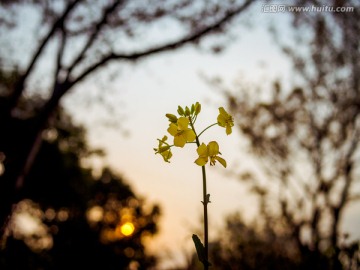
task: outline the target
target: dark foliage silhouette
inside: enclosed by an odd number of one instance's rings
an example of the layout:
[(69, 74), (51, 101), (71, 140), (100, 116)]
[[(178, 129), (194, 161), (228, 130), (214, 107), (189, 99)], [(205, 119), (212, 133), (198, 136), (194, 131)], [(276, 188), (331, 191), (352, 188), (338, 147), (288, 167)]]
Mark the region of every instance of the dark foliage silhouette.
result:
[[(94, 151), (90, 150), (86, 143), (84, 129), (73, 124), (70, 117), (60, 109), (56, 112), (52, 125), (43, 132), (42, 143), (33, 165), (28, 175), (29, 181), (24, 183), (21, 195), (21, 200), (15, 208), (7, 228), (7, 237), (3, 238), (0, 253), (0, 269), (126, 269), (131, 265), (136, 265), (137, 269), (149, 269), (156, 264), (156, 258), (145, 253), (144, 240), (157, 233), (157, 220), (160, 214), (159, 206), (154, 205), (147, 210), (144, 209), (144, 200), (135, 195), (128, 184), (121, 178), (116, 176), (110, 169), (104, 169), (100, 176), (94, 177), (91, 168), (83, 168), (80, 161), (102, 153), (98, 150)], [(39, 220), (38, 229), (30, 233), (22, 232), (21, 227), (27, 225), (20, 222), (18, 218), (28, 213), (33, 220)], [(27, 131), (27, 120), (19, 120), (15, 134), (21, 134)], [(122, 226), (127, 222), (133, 225), (134, 231), (122, 232)], [(19, 138), (13, 136), (13, 146), (18, 143)]]
[[(188, 44), (198, 44), (206, 36), (219, 33), (226, 29), (227, 23), (248, 8), (252, 1), (190, 1), (186, 0), (136, 1), (119, 0), (93, 1), (82, 0), (62, 1), (0, 1), (0, 19), (1, 47), (0, 64), (9, 71), (16, 70), (18, 76), (13, 77), (13, 82), (7, 92), (0, 109), (0, 122), (2, 129), (0, 136), (0, 151), (4, 159), (4, 172), (0, 177), (0, 224), (4, 224), (11, 211), (12, 205), (19, 201), (19, 195), (40, 147), (42, 133), (47, 127), (63, 96), (91, 77), (108, 68), (115, 63), (135, 63), (147, 57), (181, 48)], [(26, 116), (27, 132), (14, 134), (20, 113), (19, 104), (26, 101), (28, 92), (43, 96), (42, 104), (38, 103), (37, 109)], [(175, 37), (159, 36), (150, 30), (155, 26), (159, 27), (168, 23), (177, 29)], [(18, 34), (20, 23), (37, 21), (36, 31), (27, 29)], [(10, 144), (9, 139), (16, 134), (19, 140), (15, 147)], [(21, 16), (23, 9), (33, 12), (33, 17)], [(22, 40), (32, 40), (25, 45)]]

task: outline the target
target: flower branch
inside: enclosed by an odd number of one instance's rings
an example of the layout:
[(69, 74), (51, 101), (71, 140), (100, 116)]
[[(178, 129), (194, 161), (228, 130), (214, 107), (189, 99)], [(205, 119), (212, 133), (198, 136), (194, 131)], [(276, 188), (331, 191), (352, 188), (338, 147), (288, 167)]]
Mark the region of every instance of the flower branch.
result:
[(204, 211), (204, 246), (198, 236), (194, 234), (193, 239), (198, 257), (206, 270), (211, 266), (208, 256), (208, 211), (207, 207), (210, 202), (210, 194), (207, 193), (207, 183), (205, 165), (209, 162), (212, 167), (218, 161), (225, 169), (227, 165), (226, 160), (219, 156), (220, 155), (219, 144), (215, 141), (211, 141), (207, 144), (200, 142), (200, 136), (207, 130), (216, 125), (225, 128), (227, 136), (232, 133), (232, 128), (234, 125), (233, 117), (225, 111), (223, 107), (219, 107), (219, 113), (216, 123), (210, 125), (197, 135), (195, 128), (195, 123), (199, 114), (201, 111), (201, 104), (197, 102), (189, 107), (187, 105), (185, 109), (180, 106), (178, 106), (177, 112), (179, 117), (173, 114), (166, 114), (166, 116), (170, 122), (167, 131), (173, 138), (173, 143), (171, 146), (167, 141), (168, 137), (165, 135), (162, 139), (158, 139), (158, 148), (154, 148), (155, 154), (159, 154), (163, 157), (164, 161), (169, 163), (172, 156), (171, 148), (175, 146), (182, 148), (187, 144), (191, 144), (196, 143), (197, 147), (196, 151), (199, 157), (193, 162), (202, 168), (203, 200), (202, 202)]

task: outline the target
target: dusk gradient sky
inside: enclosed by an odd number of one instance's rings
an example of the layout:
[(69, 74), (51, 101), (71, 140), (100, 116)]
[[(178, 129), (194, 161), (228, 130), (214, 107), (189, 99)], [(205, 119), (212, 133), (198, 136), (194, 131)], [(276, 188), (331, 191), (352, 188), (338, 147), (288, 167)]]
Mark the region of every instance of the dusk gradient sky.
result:
[[(160, 226), (160, 233), (150, 244), (151, 250), (160, 254), (164, 260), (163, 267), (169, 267), (184, 261), (184, 255), (193, 251), (191, 236), (196, 230), (201, 230), (202, 201), (201, 168), (194, 164), (196, 157), (196, 145), (188, 145), (182, 149), (173, 149), (173, 157), (170, 164), (165, 163), (160, 155), (154, 155), (153, 148), (157, 146), (157, 139), (166, 134), (168, 123), (165, 113), (176, 113), (178, 105), (185, 106), (197, 102), (202, 103), (202, 110), (197, 121), (200, 130), (215, 122), (218, 114), (218, 107), (227, 105), (224, 95), (209, 87), (204, 78), (221, 77), (228, 85), (238, 81), (244, 84), (249, 83), (268, 87), (276, 78), (287, 84), (293, 79), (290, 75), (291, 64), (274, 42), (267, 28), (270, 21), (285, 25), (288, 19), (286, 14), (261, 13), (261, 5), (253, 5), (251, 15), (257, 17), (249, 28), (238, 23), (232, 31), (236, 38), (230, 42), (223, 53), (215, 55), (188, 46), (176, 52), (166, 53), (145, 60), (140, 64), (130, 65), (123, 69), (112, 83), (108, 95), (113, 106), (118, 107), (123, 114), (121, 118), (121, 126), (129, 132), (129, 136), (123, 136), (119, 130), (94, 125), (93, 119), (102, 114), (102, 109), (98, 108), (92, 111), (79, 108), (74, 104), (81, 101), (83, 93), (97, 87), (89, 81), (76, 91), (65, 98), (64, 102), (79, 122), (85, 123), (89, 130), (90, 144), (106, 149), (107, 157), (102, 165), (108, 164), (123, 176), (139, 194), (145, 197), (149, 203), (159, 203), (163, 211)], [(227, 136), (224, 129), (215, 126), (206, 132), (203, 138), (205, 142), (212, 140), (218, 141), (222, 155), (228, 162), (228, 168), (224, 170), (221, 166), (207, 167), (208, 183), (208, 191), (211, 195), (211, 202), (209, 206), (210, 240), (220, 232), (226, 216), (237, 210), (245, 217), (253, 219), (256, 212), (256, 201), (249, 195), (249, 191), (234, 177), (226, 175), (227, 171), (252, 168), (254, 164), (251, 158), (246, 152), (246, 146), (235, 128), (232, 135)], [(360, 237), (355, 228), (360, 226), (360, 219), (355, 217), (359, 207), (349, 208), (345, 229), (354, 231), (356, 237)]]

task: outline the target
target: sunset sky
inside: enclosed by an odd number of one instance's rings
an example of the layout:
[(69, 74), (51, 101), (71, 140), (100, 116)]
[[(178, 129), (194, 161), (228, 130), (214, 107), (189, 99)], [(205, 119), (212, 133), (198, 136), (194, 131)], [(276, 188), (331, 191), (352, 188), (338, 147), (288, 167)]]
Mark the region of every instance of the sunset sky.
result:
[[(209, 87), (203, 78), (221, 77), (229, 86), (235, 82), (250, 83), (265, 86), (277, 77), (285, 83), (292, 79), (289, 74), (291, 65), (274, 42), (266, 27), (270, 21), (282, 24), (289, 18), (284, 14), (261, 13), (261, 5), (252, 6), (251, 16), (256, 15), (256, 20), (252, 19), (252, 26), (248, 28), (239, 24), (232, 31), (236, 39), (230, 41), (223, 54), (215, 55), (188, 46), (176, 52), (167, 53), (152, 57), (138, 64), (126, 66), (111, 84), (111, 90), (106, 88), (108, 101), (121, 112), (121, 127), (128, 131), (129, 135), (125, 136), (117, 129), (108, 129), (101, 125), (94, 125), (94, 117), (104, 114), (103, 109), (97, 107), (91, 111), (74, 105), (81, 100), (84, 91), (96, 90), (97, 86), (88, 81), (82, 89), (67, 96), (65, 102), (74, 114), (75, 118), (89, 127), (89, 139), (92, 145), (104, 148), (108, 154), (103, 164), (109, 164), (130, 183), (137, 193), (146, 198), (149, 203), (159, 203), (163, 211), (160, 227), (160, 233), (151, 243), (151, 250), (158, 252), (165, 258), (164, 267), (173, 266), (175, 262), (183, 262), (185, 253), (193, 252), (191, 234), (201, 229), (202, 203), (201, 168), (194, 164), (196, 157), (196, 149), (194, 145), (188, 145), (183, 149), (173, 149), (173, 157), (170, 164), (165, 163), (159, 155), (154, 155), (153, 148), (157, 146), (157, 139), (166, 134), (168, 123), (165, 113), (176, 113), (177, 105), (186, 106), (199, 101), (202, 105), (202, 111), (198, 118), (199, 130), (215, 122), (218, 112), (218, 107), (227, 105), (223, 94)], [(207, 167), (208, 183), (208, 191), (211, 195), (211, 202), (209, 206), (210, 240), (220, 232), (226, 216), (238, 210), (245, 217), (253, 217), (256, 207), (256, 201), (251, 198), (245, 186), (233, 177), (225, 176), (225, 173), (251, 167), (253, 164), (236, 129), (231, 136), (227, 136), (222, 128), (216, 126), (205, 132), (204, 141), (215, 140), (219, 142), (220, 149), (229, 166), (226, 170), (220, 166)], [(357, 210), (353, 208), (349, 213), (348, 229), (360, 226), (360, 219), (354, 217)]]
[[(167, 131), (169, 124), (166, 114), (177, 114), (178, 105), (184, 107), (199, 102), (203, 106), (195, 125), (198, 134), (208, 126), (217, 122), (218, 108), (223, 107), (230, 112), (225, 93), (211, 84), (211, 80), (219, 78), (227, 90), (238, 96), (247, 91), (272, 90), (274, 81), (280, 81), (283, 89), (293, 90), (301, 76), (295, 73), (292, 60), (279, 48), (284, 44), (288, 44), (300, 54), (311, 47), (298, 45), (293, 37), (294, 30), (291, 26), (291, 14), (287, 12), (264, 12), (284, 1), (265, 1), (254, 1), (250, 8), (226, 24), (222, 34), (207, 37), (195, 44), (130, 60), (113, 59), (86, 77), (79, 80), (61, 100), (61, 104), (73, 119), (74, 123), (85, 126), (89, 148), (104, 150), (105, 156), (81, 160), (83, 167), (93, 168), (95, 173), (100, 173), (102, 168), (108, 167), (125, 181), (138, 199), (144, 199), (144, 213), (155, 204), (160, 206), (159, 232), (145, 244), (148, 251), (160, 259), (157, 269), (170, 269), (184, 265), (195, 252), (191, 234), (198, 234), (203, 241), (202, 173), (200, 167), (193, 162), (197, 159), (196, 144), (188, 144), (183, 148), (173, 147), (170, 163), (166, 163), (160, 155), (155, 155), (154, 148), (158, 147), (158, 140), (167, 135), (172, 145), (173, 139)], [(238, 129), (236, 121), (231, 135), (227, 135), (223, 127), (213, 126), (201, 136), (200, 143), (218, 142), (222, 158), (227, 161), (227, 169), (218, 163), (214, 166), (206, 165), (207, 187), (211, 202), (208, 206), (210, 242), (223, 236), (227, 216), (237, 212), (247, 221), (256, 220), (258, 211), (258, 197), (254, 197), (245, 182), (240, 180), (239, 174), (250, 171), (258, 172), (260, 177), (266, 175), (255, 158), (248, 150), (248, 142)], [(105, 24), (99, 33), (99, 47), (87, 52), (79, 67), (72, 70), (71, 77), (92, 61), (96, 62), (103, 49), (115, 52), (138, 52), (177, 40), (186, 33), (171, 17), (151, 23), (134, 21), (134, 35), (127, 39), (118, 32), (107, 32)], [(36, 38), (43, 38), (49, 30), (47, 24), (42, 25), (41, 16), (27, 4), (14, 8), (20, 25), (2, 39), (4, 60), (9, 50), (9, 62), (0, 63), (10, 70), (27, 66), (33, 53), (38, 45)], [(60, 40), (53, 36), (31, 75), (26, 81), (24, 97), (28, 98), (33, 95), (47, 99), (54, 84), (52, 74), (56, 67), (54, 53)], [(32, 207), (28, 200), (18, 204), (19, 215), (15, 215), (15, 223), (21, 232), (30, 235), (39, 230), (47, 237), (47, 248), (53, 244), (50, 232), (42, 222), (40, 215), (32, 215), (25, 206)], [(120, 206), (118, 223), (101, 240), (129, 237), (138, 231), (136, 227), (144, 223), (134, 221), (132, 212), (128, 208)], [(360, 239), (360, 202), (347, 207), (340, 219), (341, 232), (350, 233), (349, 240)], [(281, 196), (288, 196), (281, 189), (286, 181), (280, 182), (286, 177), (268, 178), (266, 189), (277, 190), (275, 196), (266, 201), (267, 210), (276, 211)], [(78, 53), (83, 37), (76, 37), (72, 42), (66, 41), (64, 63)], [(298, 158), (290, 165), (296, 164), (296, 173), (310, 183), (314, 171), (303, 165), (309, 160), (307, 155), (304, 163)], [(97, 205), (85, 213), (92, 222), (103, 220), (103, 208)], [(302, 193), (297, 177), (293, 177), (295, 190), (300, 192), (299, 198), (304, 200), (307, 208), (306, 196), (312, 185)], [(95, 7), (102, 1), (91, 2), (89, 19), (100, 10)], [(302, 38), (314, 38), (303, 28), (295, 32)], [(224, 50), (219, 53), (212, 52), (211, 45), (224, 45)], [(304, 66), (309, 67), (310, 78), (316, 68), (304, 60)], [(44, 209), (44, 216), (55, 215), (55, 209)], [(280, 39), (277, 43), (271, 29), (277, 29)], [(290, 210), (306, 215), (306, 209), (302, 212), (296, 206)], [(313, 107), (322, 118), (322, 106)], [(307, 228), (301, 228), (301, 237), (306, 238)], [(68, 217), (68, 211), (61, 210), (63, 217), (64, 222)], [(58, 79), (62, 81), (64, 70), (59, 69)], [(294, 137), (302, 133), (302, 126), (293, 133)], [(2, 162), (0, 155), (0, 175), (5, 171)], [(129, 11), (132, 17), (131, 5), (138, 2), (129, 1)], [(335, 42), (339, 36), (331, 27)], [(324, 166), (326, 174), (334, 166)], [(306, 126), (315, 134), (313, 127)], [(269, 132), (276, 133), (276, 127)], [(344, 239), (339, 236), (340, 245)], [(354, 187), (360, 191), (358, 183)], [(253, 92), (254, 99), (259, 97)], [(355, 159), (360, 156), (356, 151)], [(322, 197), (319, 204), (326, 200)]]

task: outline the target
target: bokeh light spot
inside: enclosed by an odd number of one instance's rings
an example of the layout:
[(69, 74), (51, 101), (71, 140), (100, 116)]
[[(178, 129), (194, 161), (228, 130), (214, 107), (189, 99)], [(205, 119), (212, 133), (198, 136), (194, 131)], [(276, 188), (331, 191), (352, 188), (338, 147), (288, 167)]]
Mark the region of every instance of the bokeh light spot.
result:
[(132, 235), (135, 229), (134, 224), (130, 222), (127, 222), (121, 225), (121, 232), (124, 236), (128, 236)]

